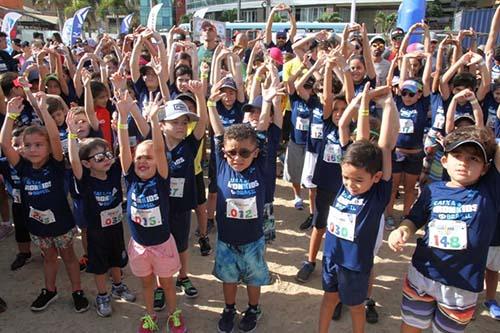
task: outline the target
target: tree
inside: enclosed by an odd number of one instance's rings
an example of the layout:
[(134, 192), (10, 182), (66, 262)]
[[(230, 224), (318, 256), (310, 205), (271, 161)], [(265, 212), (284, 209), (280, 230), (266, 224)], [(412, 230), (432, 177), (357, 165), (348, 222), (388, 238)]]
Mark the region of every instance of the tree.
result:
[(426, 17), (440, 17), (443, 15), (443, 11), (441, 2), (439, 0), (435, 0), (432, 2), (427, 3), (426, 13)]
[(58, 18), (59, 30), (62, 30), (65, 20), (65, 16), (64, 14), (68, 1), (64, 0), (35, 0), (34, 4), (43, 8), (55, 10)]
[(388, 34), (395, 24), (397, 19), (397, 13), (395, 12), (388, 14), (387, 13), (382, 11), (378, 11), (375, 17), (374, 23), (377, 28), (381, 33)]
[(331, 23), (337, 22), (341, 22), (343, 21), (339, 13), (337, 12), (323, 12), (319, 18), (318, 19), (319, 22), (333, 22)]
[(193, 15), (191, 12), (190, 14), (186, 14), (181, 16), (180, 21), (181, 25), (183, 23), (190, 23), (193, 17)]
[(231, 9), (229, 10), (223, 11), (221, 15), (219, 16), (219, 20), (223, 22), (234, 22), (237, 18), (237, 9)]

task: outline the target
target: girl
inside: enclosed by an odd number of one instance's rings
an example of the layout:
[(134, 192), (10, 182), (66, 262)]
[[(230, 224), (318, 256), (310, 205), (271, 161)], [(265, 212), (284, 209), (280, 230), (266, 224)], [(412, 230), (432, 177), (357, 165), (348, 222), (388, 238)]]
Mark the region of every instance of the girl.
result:
[(127, 114), (133, 103), (127, 96), (127, 92), (118, 96), (117, 109), (119, 114), (118, 123), (118, 136), (120, 148), (120, 157), (122, 168), (127, 184), (127, 212), (130, 230), (132, 237), (129, 243), (128, 251), (132, 273), (141, 278), (143, 289), (143, 296), (147, 313), (142, 319), (138, 332), (143, 333), (158, 331), (157, 318), (153, 308), (153, 289), (156, 283), (155, 276), (159, 276), (159, 281), (166, 294), (169, 315), (167, 322), (170, 333), (183, 333), (187, 331), (181, 312), (176, 306), (176, 296), (173, 275), (179, 270), (181, 266), (174, 238), (170, 236), (169, 218), (169, 205), (170, 185), (168, 177), (168, 163), (157, 114), (160, 110), (159, 99), (160, 95), (146, 104), (147, 114), (149, 114), (153, 140), (145, 140), (137, 146), (134, 158), (132, 158), (128, 137)]
[(10, 100), (7, 107), (7, 116), (0, 135), (1, 147), (10, 164), (14, 166), (21, 180), (21, 200), (29, 215), (27, 222), (27, 227), (30, 232), (32, 241), (41, 248), (44, 254), (44, 267), (45, 287), (31, 306), (31, 311), (42, 311), (52, 302), (57, 299), (56, 277), (58, 268), (58, 254), (62, 257), (72, 285), (74, 306), (76, 312), (83, 312), (89, 309), (89, 303), (81, 288), (78, 262), (73, 249), (73, 239), (77, 233), (64, 188), (65, 171), (62, 148), (56, 124), (48, 113), (45, 94), (41, 93), (38, 96), (38, 107), (46, 128), (31, 126), (25, 129), (22, 139), (23, 143), (23, 157), (11, 145), (13, 123), (22, 111), (22, 98), (17, 97)]

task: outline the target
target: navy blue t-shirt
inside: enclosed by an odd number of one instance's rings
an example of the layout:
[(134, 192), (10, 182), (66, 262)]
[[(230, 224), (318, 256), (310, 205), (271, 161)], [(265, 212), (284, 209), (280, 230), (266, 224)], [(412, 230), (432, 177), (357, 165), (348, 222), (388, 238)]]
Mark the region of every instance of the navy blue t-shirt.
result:
[(307, 151), (314, 153), (319, 154), (321, 148), (321, 144), (323, 137), (323, 106), (318, 96), (314, 95), (310, 97), (307, 103), (310, 109), (310, 124), (308, 132), (307, 141), (306, 147)]
[(443, 135), (445, 135), (445, 125), (446, 121), (445, 118), (445, 114), (444, 103), (440, 93), (433, 92), (430, 96), (430, 104), (432, 115), (431, 128), (439, 132)]
[(265, 169), (266, 172), (265, 177), (265, 183), (266, 187), (265, 194), (265, 203), (270, 203), (274, 201), (274, 197), (276, 185), (276, 171), (277, 165), (276, 161), (277, 157), (277, 151), (278, 151), (281, 139), (281, 129), (273, 123), (271, 123), (268, 129), (267, 134), (268, 143), (267, 144), (267, 166)]
[(15, 168), (21, 180), (21, 200), (24, 208), (28, 215), (26, 226), (30, 233), (37, 236), (46, 237), (53, 237), (63, 235), (76, 225), (67, 200), (67, 192), (64, 185), (65, 179), (65, 165), (64, 161), (57, 161), (51, 157), (40, 169), (34, 169), (31, 162), (22, 157)]
[(290, 96), (291, 110), (291, 117), (292, 129), (290, 132), (290, 140), (298, 145), (305, 145), (307, 142), (308, 132), (310, 125), (310, 118), (311, 112), (307, 102), (302, 99), (297, 93)]
[(147, 180), (140, 179), (135, 173), (133, 163), (125, 177), (127, 185), (127, 207), (128, 221), (131, 234), (134, 241), (144, 246), (152, 246), (164, 243), (170, 238), (169, 220), (168, 222), (169, 209), (170, 180), (162, 177), (158, 174)]
[(495, 130), (495, 124), (497, 117), (497, 112), (499, 104), (495, 100), (492, 92), (490, 91), (485, 97), (485, 98), (482, 103), (482, 109), (484, 113), (485, 119), (484, 117), (485, 125), (493, 130)]
[[(137, 99), (137, 102), (141, 111), (143, 108), (145, 103), (149, 101), (149, 95), (150, 93), (144, 81), (141, 76), (135, 83), (134, 81), (134, 88)], [(156, 94), (160, 92), (160, 88), (158, 87), (153, 93), (154, 97)]]
[(170, 186), (170, 209), (174, 212), (184, 212), (196, 208), (197, 204), (196, 189), (196, 185), (194, 171), (194, 161), (201, 141), (197, 140), (192, 132), (171, 151), (167, 153), (169, 166)]
[(218, 190), (217, 203), (217, 219), (218, 239), (226, 243), (237, 246), (247, 244), (259, 240), (263, 235), (263, 213), (265, 197), (266, 181), (265, 177), (267, 164), (266, 141), (265, 132), (257, 132), (258, 141), (257, 146), (261, 149), (258, 155), (249, 167), (241, 172), (233, 170), (224, 157), (223, 150), (222, 152), (224, 136), (215, 137), (216, 157), (217, 183)]
[(490, 246), (500, 246), (500, 214), (498, 214), (497, 219), (497, 221), (495, 231), (491, 241)]
[(108, 171), (106, 180), (102, 180), (91, 176), (89, 169), (84, 167), (82, 177), (80, 180), (75, 179), (76, 184), (76, 188), (81, 197), (85, 214), (85, 218), (88, 223), (89, 230), (102, 230), (123, 229), (122, 222), (123, 212), (121, 204), (123, 196), (121, 184), (121, 165), (116, 159)]
[(342, 174), (340, 164), (343, 153), (344, 152), (339, 141), (339, 135), (338, 128), (332, 121), (331, 117), (324, 120), (323, 135), (320, 152), (316, 163), (312, 181), (320, 189), (334, 193), (337, 193), (342, 184)]
[(412, 264), (424, 276), (443, 284), (475, 292), (482, 292), (484, 275), (488, 249), (494, 233), (500, 208), (500, 174), (493, 165), (485, 176), (481, 177), (477, 183), (469, 186), (460, 188), (448, 186), (446, 182), (435, 182), (424, 188), (420, 196), (412, 208), (408, 217), (418, 229), (425, 226), (425, 235), (417, 240), (417, 246), (413, 255)]
[(6, 158), (0, 158), (0, 175), (2, 175), (7, 192), (15, 204), (21, 204), (21, 196), (20, 192), (21, 186), (21, 182), (16, 170), (16, 169), (11, 166)]
[(410, 149), (422, 148), (424, 131), (427, 121), (427, 115), (430, 105), (430, 96), (420, 98), (414, 105), (406, 106), (403, 102), (401, 96), (396, 96), (395, 100), (400, 116), (400, 124), (399, 135), (397, 139), (396, 147)]
[(237, 101), (233, 105), (230, 110), (226, 108), (220, 100), (216, 104), (216, 108), (221, 120), (223, 127), (226, 128), (232, 125), (242, 123), (244, 117), (244, 113), (242, 112), (242, 108), (243, 104)]
[(389, 202), (391, 194), (392, 185), (392, 181), (381, 180), (374, 184), (369, 191), (357, 196), (351, 195), (342, 185), (330, 209), (324, 251), (324, 256), (330, 257), (333, 262), (350, 270), (369, 273), (373, 265), (374, 255), (374, 249), (380, 224), (380, 220), (385, 208)]
[[(468, 115), (473, 116), (473, 109), (471, 104), (467, 101), (466, 103), (462, 104), (462, 105), (457, 103), (456, 106), (456, 110), (455, 115), (457, 116), (464, 115)], [(444, 103), (445, 114), (447, 114), (448, 110), (448, 108), (454, 95), (452, 93), (450, 96)]]

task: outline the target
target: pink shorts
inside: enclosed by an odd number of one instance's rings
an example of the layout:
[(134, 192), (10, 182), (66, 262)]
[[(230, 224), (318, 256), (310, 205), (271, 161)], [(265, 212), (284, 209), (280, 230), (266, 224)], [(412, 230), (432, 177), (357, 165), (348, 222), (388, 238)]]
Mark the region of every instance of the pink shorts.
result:
[(170, 235), (169, 239), (164, 243), (152, 246), (144, 246), (136, 242), (131, 238), (128, 246), (129, 264), (133, 274), (138, 277), (146, 277), (152, 274), (162, 278), (171, 277), (180, 270), (181, 265), (175, 241), (172, 235)]

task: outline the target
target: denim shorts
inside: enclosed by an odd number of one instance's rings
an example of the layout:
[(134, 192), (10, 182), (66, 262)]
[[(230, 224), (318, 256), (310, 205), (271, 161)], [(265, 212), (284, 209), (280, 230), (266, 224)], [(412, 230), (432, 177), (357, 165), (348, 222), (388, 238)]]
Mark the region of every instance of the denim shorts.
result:
[(359, 272), (350, 270), (331, 261), (330, 257), (323, 257), (322, 285), (325, 292), (337, 292), (342, 303), (348, 306), (355, 306), (363, 303), (367, 296), (368, 287), (370, 272)]
[(265, 240), (262, 236), (259, 240), (246, 244), (237, 246), (226, 243), (220, 240), (217, 241), (216, 255), (213, 275), (224, 283), (237, 283), (241, 282), (247, 285), (256, 286), (270, 285), (270, 276), (268, 267), (264, 257), (265, 251)]

